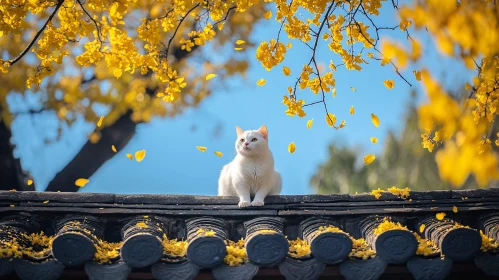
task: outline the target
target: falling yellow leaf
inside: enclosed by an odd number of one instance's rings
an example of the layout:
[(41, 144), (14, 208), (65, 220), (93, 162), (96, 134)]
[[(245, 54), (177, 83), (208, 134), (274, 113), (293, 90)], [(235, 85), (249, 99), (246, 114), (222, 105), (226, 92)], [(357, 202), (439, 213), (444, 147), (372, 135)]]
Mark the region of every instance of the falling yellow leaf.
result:
[(196, 147), (199, 151), (204, 152), (208, 149), (207, 148), (203, 146), (196, 146)]
[(414, 74), (417, 81), (420, 81), (421, 79), (421, 71), (417, 70), (414, 70), (413, 73)]
[(104, 116), (101, 116), (98, 121), (97, 126), (97, 127), (101, 127), (104, 119)]
[(46, 204), (49, 203), (49, 200), (47, 200), (42, 203)]
[(272, 17), (272, 13), (270, 10), (268, 11), (264, 14), (264, 18), (268, 20), (269, 19)]
[(244, 49), (240, 47), (236, 47), (236, 48), (233, 49), (237, 51), (243, 50)]
[(452, 209), (454, 213), (458, 213), (458, 208), (455, 206), (454, 205)]
[(208, 74), (205, 79), (208, 80), (209, 80), (213, 78), (217, 77), (217, 74)]
[(364, 157), (364, 161), (365, 165), (367, 165), (371, 163), (375, 160), (375, 155), (373, 154), (369, 154)]
[(355, 112), (354, 106), (351, 106), (349, 112), (352, 116)]
[(291, 142), (288, 146), (288, 152), (292, 154), (293, 153), (295, 152), (296, 148), (296, 146), (294, 142)]
[(113, 144), (111, 148), (112, 150), (112, 151), (116, 153), (117, 151), (116, 147), (115, 147)]
[(326, 115), (326, 120), (327, 124), (331, 127), (333, 127), (336, 122), (336, 116), (334, 114), (328, 113)]
[(356, 92), (356, 89), (354, 87), (350, 87), (353, 92)]
[(309, 120), (308, 120), (306, 125), (308, 130), (309, 129), (312, 127), (313, 123), (313, 119)]
[(393, 89), (394, 87), (394, 81), (392, 80), (386, 80), (383, 82), (386, 88), (387, 87), (389, 89)]
[(84, 187), (89, 181), (89, 180), (84, 178), (80, 178), (75, 181), (75, 185), (79, 187)]
[(283, 66), (283, 70), (282, 70), (284, 75), (287, 76), (289, 76), (291, 72), (290, 68), (289, 68), (285, 66)]
[(262, 86), (266, 84), (266, 80), (264, 79), (260, 79), (255, 83), (259, 86)]
[(30, 186), (33, 184), (33, 180), (29, 179), (28, 178), (27, 185)]
[(129, 158), (131, 160), (133, 160), (133, 155), (128, 153), (127, 152), (126, 157)]
[(89, 135), (89, 140), (92, 144), (96, 144), (100, 139), (101, 138), (101, 134), (98, 132), (92, 132), (90, 136)]
[(446, 215), (446, 213), (442, 212), (441, 213), (437, 213), (436, 215), (436, 219), (439, 220), (443, 220)]
[(243, 40), (237, 40), (236, 43), (238, 45), (244, 44), (247, 43)]
[(425, 224), (421, 224), (421, 225), (419, 229), (420, 233), (423, 233), (425, 228)]
[(215, 151), (217, 152), (213, 152), (219, 157), (222, 157), (223, 156), (222, 152), (218, 151)]
[(375, 137), (371, 137), (370, 139), (373, 144), (377, 143), (378, 141), (379, 140)]
[(146, 154), (146, 150), (143, 149), (143, 150), (136, 151), (135, 153), (135, 157), (137, 162), (140, 162), (145, 158)]
[(335, 87), (332, 91), (332, 96), (335, 97), (336, 97), (337, 93), (337, 91)]
[(380, 122), (378, 117), (372, 113), (371, 115), (371, 119), (373, 124), (375, 127), (379, 127), (379, 124)]

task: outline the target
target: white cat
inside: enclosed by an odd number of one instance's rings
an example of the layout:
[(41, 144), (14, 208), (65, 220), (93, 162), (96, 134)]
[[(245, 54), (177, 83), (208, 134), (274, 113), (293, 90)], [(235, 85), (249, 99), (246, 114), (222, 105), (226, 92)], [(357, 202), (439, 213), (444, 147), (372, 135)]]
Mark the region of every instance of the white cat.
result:
[[(237, 154), (234, 160), (223, 167), (219, 180), (218, 196), (235, 196), (239, 197), (238, 207), (259, 206), (264, 206), (264, 198), (268, 195), (279, 195), (282, 187), (282, 179), (280, 174), (274, 170), (274, 159), (268, 145), (268, 132), (267, 127), (263, 125), (257, 130), (243, 131), (240, 127), (236, 126), (237, 138), (235, 145)], [(250, 203), (250, 196), (254, 196), (254, 200)]]

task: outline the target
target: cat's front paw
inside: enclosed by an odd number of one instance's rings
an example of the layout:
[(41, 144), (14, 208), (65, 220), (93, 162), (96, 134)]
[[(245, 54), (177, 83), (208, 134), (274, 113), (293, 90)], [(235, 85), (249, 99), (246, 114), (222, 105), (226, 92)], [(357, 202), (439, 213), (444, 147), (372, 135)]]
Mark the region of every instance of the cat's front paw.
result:
[(264, 204), (264, 202), (262, 201), (253, 201), (252, 203), (251, 201), (251, 206), (258, 206), (256, 207), (260, 206), (263, 206)]
[(239, 207), (241, 208), (245, 208), (250, 206), (251, 205), (250, 202), (246, 201), (240, 201), (238, 204)]

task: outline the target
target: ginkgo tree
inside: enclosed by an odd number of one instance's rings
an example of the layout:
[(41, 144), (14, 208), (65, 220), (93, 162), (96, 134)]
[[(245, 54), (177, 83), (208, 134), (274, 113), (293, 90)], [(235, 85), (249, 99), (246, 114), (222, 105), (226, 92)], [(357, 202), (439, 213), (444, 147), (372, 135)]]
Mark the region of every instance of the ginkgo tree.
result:
[[(262, 18), (277, 21), (281, 27), (261, 43), (257, 41), (256, 58), (267, 71), (281, 66), (283, 75), (296, 77), (295, 83), (283, 88), (283, 102), (287, 116), (305, 117), (307, 105), (324, 105), (325, 125), (339, 129), (346, 126), (345, 120), (338, 121), (334, 112), (329, 111), (326, 96), (336, 95), (335, 76), (336, 71), (362, 71), (364, 64), (379, 63), (379, 67), (390, 67), (399, 77), (401, 82), (410, 84), (421, 81), (429, 100), (419, 108), (420, 125), (423, 130), (422, 146), (431, 152), (435, 145), (443, 145), (436, 154), (440, 176), (458, 187), (472, 174), (481, 185), (499, 177), (496, 154), (490, 149), (495, 136), (490, 134), (491, 123), (496, 119), (498, 102), (499, 8), (493, 0), (474, 1), (420, 0), (401, 5), (395, 0), (327, 0), (225, 0), (170, 0), (164, 1), (126, 0), (105, 1), (97, 0), (5, 0), (0, 5), (0, 45), (5, 49), (0, 62), (1, 80), (4, 86), (0, 90), (1, 121), (8, 127), (16, 115), (7, 103), (8, 95), (39, 95), (44, 110), (54, 110), (64, 125), (71, 125), (79, 116), (90, 122), (98, 122), (99, 115), (94, 108), (97, 103), (107, 109), (102, 124), (89, 137), (89, 141), (75, 158), (50, 183), (48, 189), (54, 191), (80, 177), (87, 178), (112, 156), (111, 145), (121, 150), (132, 136), (136, 123), (149, 121), (151, 117), (174, 115), (187, 106), (194, 106), (210, 94), (214, 86), (209, 80), (215, 76), (222, 81), (247, 69), (247, 60), (229, 56), (222, 62), (210, 63), (209, 55), (197, 50), (230, 47), (237, 53), (243, 52), (257, 21)], [(413, 29), (428, 29), (442, 53), (459, 59), (468, 67), (477, 71), (471, 84), (466, 85), (470, 97), (462, 104), (451, 98), (428, 69), (413, 69), (414, 76), (404, 77), (402, 70), (422, 58), (423, 49), (420, 42), (409, 33)], [(292, 73), (286, 65), (286, 54), (292, 43), (307, 45), (311, 55), (304, 61), (301, 73)], [(382, 5), (390, 6), (399, 18), (398, 26), (380, 26), (378, 22)], [(387, 30), (403, 32), (409, 43), (408, 49), (398, 42), (380, 40), (380, 33)], [(320, 67), (316, 53), (319, 46), (327, 47), (333, 55), (326, 70)], [(107, 150), (98, 159), (92, 158), (94, 164), (83, 170), (78, 168), (97, 147)], [(384, 85), (389, 89), (394, 88), (399, 81), (385, 80)], [(202, 59), (197, 61), (188, 55), (196, 51)], [(375, 161), (375, 154), (365, 157), (366, 164)], [(372, 114), (372, 123), (377, 127), (381, 120)], [(316, 95), (323, 97), (320, 101), (308, 102)], [(257, 82), (260, 87), (266, 83), (263, 78)]]

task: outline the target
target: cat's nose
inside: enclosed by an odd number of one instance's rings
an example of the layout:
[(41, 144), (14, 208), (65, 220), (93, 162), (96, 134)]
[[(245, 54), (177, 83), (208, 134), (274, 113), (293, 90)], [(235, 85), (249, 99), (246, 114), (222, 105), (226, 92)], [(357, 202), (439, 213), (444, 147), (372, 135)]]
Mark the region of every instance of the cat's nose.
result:
[(245, 146), (248, 146), (249, 144), (249, 142), (245, 142)]

